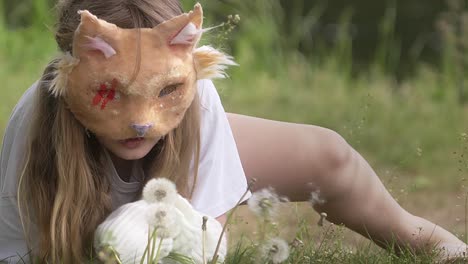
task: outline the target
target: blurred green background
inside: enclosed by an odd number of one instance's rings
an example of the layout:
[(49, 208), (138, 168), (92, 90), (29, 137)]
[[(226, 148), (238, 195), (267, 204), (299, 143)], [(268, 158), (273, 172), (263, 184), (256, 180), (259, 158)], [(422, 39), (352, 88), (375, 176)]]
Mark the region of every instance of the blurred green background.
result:
[[(229, 70), (230, 79), (215, 81), (227, 111), (291, 122), (307, 123), (327, 127), (337, 131), (371, 163), (386, 185), (401, 202), (418, 213), (460, 230), (465, 222), (464, 212), (466, 195), (465, 180), (468, 170), (467, 99), (468, 85), (465, 79), (468, 68), (468, 17), (466, 1), (458, 0), (447, 1), (421, 0), (404, 1), (340, 0), (331, 1), (281, 0), (201, 0), (206, 16), (205, 27), (225, 24), (206, 34), (204, 42), (220, 48), (233, 55), (240, 66)], [(24, 90), (40, 77), (44, 67), (57, 52), (53, 36), (54, 28), (54, 0), (0, 0), (0, 78), (3, 83), (0, 94), (0, 134), (4, 131), (11, 111)], [(240, 22), (233, 27), (227, 15), (240, 15)], [(189, 11), (195, 1), (182, 0), (185, 9)]]

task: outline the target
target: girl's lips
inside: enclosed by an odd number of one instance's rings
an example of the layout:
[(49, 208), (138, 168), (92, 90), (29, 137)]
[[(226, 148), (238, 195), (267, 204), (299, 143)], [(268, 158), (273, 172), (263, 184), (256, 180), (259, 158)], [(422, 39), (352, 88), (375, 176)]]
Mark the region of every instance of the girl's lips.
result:
[(129, 149), (133, 149), (139, 147), (145, 139), (144, 137), (138, 137), (136, 138), (131, 138), (123, 140), (119, 140), (119, 143), (125, 147)]

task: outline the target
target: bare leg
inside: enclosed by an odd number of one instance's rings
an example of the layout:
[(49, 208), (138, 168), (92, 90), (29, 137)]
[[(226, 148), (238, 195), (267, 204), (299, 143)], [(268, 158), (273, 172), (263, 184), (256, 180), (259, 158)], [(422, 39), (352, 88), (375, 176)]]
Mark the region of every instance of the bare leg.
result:
[(305, 201), (309, 199), (312, 191), (320, 190), (320, 196), (325, 202), (314, 207), (319, 212), (326, 212), (330, 221), (339, 224), (343, 224), (349, 228), (371, 239), (384, 248), (391, 241), (396, 241), (399, 246), (407, 245), (416, 250), (423, 250), (440, 243), (449, 243), (459, 245), (465, 245), (458, 238), (442, 228), (426, 220), (408, 213), (393, 199), (368, 163), (336, 133), (330, 130), (315, 126), (280, 122), (234, 114), (227, 114), (237, 144), (243, 166), (248, 178), (257, 178), (256, 189), (271, 185), (278, 192), (294, 201)]

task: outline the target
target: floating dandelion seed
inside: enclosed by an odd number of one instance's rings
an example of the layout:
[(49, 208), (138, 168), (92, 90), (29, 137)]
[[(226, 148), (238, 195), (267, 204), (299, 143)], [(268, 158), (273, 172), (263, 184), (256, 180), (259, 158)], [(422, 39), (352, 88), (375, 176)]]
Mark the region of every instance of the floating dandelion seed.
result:
[(312, 206), (321, 205), (325, 203), (325, 199), (321, 198), (321, 194), (319, 189), (316, 190), (311, 192), (310, 198), (309, 201), (310, 202)]
[(422, 156), (422, 149), (418, 147), (416, 150), (417, 157), (418, 156)]
[(177, 195), (177, 191), (174, 183), (169, 180), (165, 178), (159, 178), (157, 179), (153, 179), (149, 181), (146, 185), (143, 190), (143, 199), (148, 202), (151, 203), (157, 202), (161, 202), (169, 204), (174, 204)]
[(273, 238), (269, 240), (262, 246), (261, 251), (262, 255), (265, 259), (270, 260), (273, 264), (277, 264), (282, 262), (286, 260), (289, 256), (289, 247), (287, 243), (287, 242), (280, 238)]
[(234, 17), (234, 21), (233, 19), (234, 23), (236, 23), (236, 24), (240, 22), (240, 17), (237, 13)]
[(280, 203), (280, 199), (277, 195), (272, 188), (267, 188), (253, 193), (251, 197), (248, 201), (248, 206), (250, 210), (259, 216), (269, 218), (275, 215), (277, 211), (278, 207)]
[(180, 225), (177, 223), (178, 215), (175, 207), (162, 203), (156, 203), (150, 205), (147, 210), (148, 216), (148, 223), (153, 230), (156, 229), (156, 236), (164, 238), (173, 238), (180, 233)]

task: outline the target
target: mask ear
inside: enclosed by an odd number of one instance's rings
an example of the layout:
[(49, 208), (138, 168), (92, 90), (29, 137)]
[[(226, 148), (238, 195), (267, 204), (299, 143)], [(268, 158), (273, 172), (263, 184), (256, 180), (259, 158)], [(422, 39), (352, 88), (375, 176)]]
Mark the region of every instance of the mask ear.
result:
[(100, 36), (106, 36), (119, 29), (114, 25), (99, 19), (87, 11), (78, 11), (81, 16), (81, 22), (74, 34), (73, 46), (72, 47), (73, 56), (68, 52), (59, 57), (54, 65), (55, 69), (52, 74), (53, 78), (50, 83), (49, 90), (55, 97), (65, 96), (68, 80), (68, 76), (72, 71), (80, 62), (79, 57), (88, 53), (93, 56), (97, 55), (108, 58), (116, 54), (116, 52), (113, 47)]
[(116, 54), (116, 51), (109, 42), (105, 40), (105, 37), (116, 33), (118, 29), (115, 25), (99, 19), (88, 11), (78, 11), (81, 16), (81, 22), (75, 33), (73, 45), (73, 54), (76, 58), (86, 54), (93, 56), (103, 56), (107, 59)]
[(183, 14), (164, 22), (160, 24), (153, 29), (163, 36), (166, 41), (167, 45), (173, 47), (180, 46), (192, 49), (196, 46), (200, 38), (202, 33), (203, 13), (201, 5), (197, 3), (194, 7), (194, 9), (188, 13)]

